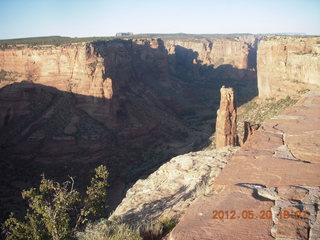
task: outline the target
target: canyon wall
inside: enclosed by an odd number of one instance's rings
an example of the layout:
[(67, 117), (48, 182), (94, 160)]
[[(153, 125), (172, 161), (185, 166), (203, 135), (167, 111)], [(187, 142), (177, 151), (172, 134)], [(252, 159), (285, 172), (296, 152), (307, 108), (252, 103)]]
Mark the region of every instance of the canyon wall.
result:
[(175, 75), (180, 75), (183, 79), (200, 80), (204, 81), (210, 79), (225, 81), (232, 80), (248, 80), (256, 81), (256, 66), (255, 57), (258, 38), (251, 36), (246, 39), (238, 38), (189, 39), (165, 40), (165, 46), (168, 52), (171, 72)]
[(196, 54), (195, 57), (196, 57), (195, 61), (205, 65), (212, 65), (216, 68), (221, 65), (225, 64), (229, 64), (239, 69), (248, 69), (248, 61), (249, 47), (247, 41), (241, 41), (237, 39), (209, 39), (187, 40), (170, 40), (164, 41), (169, 54), (175, 54), (181, 50), (179, 48), (191, 49)]
[(64, 181), (67, 175), (78, 176), (79, 185), (86, 184), (91, 170), (99, 164), (106, 164), (111, 174), (110, 182), (115, 192), (110, 191), (110, 199), (120, 201), (124, 183), (130, 183), (143, 175), (151, 172), (162, 163), (174, 156), (195, 150), (209, 139), (213, 131), (214, 120), (219, 101), (219, 90), (222, 85), (231, 86), (248, 98), (256, 96), (256, 90), (250, 91), (256, 81), (254, 69), (248, 69), (249, 50), (247, 42), (235, 39), (200, 40), (179, 41), (172, 40), (164, 42), (160, 39), (139, 39), (125, 40), (117, 39), (108, 41), (101, 41), (58, 46), (24, 46), (20, 45), (12, 46), (0, 50), (0, 154), (2, 158), (0, 162), (0, 206), (1, 216), (5, 216), (8, 210), (13, 208), (22, 190), (36, 185), (41, 173), (45, 172), (47, 176)]
[[(144, 171), (152, 167), (172, 155), (176, 146), (171, 143), (181, 139), (187, 141), (181, 145), (189, 145), (188, 141), (195, 141), (200, 135), (196, 133), (191, 136), (192, 140), (186, 138), (192, 131), (179, 120), (175, 107), (181, 111), (190, 106), (188, 99), (179, 100), (183, 98), (174, 92), (176, 88), (181, 90), (178, 83), (176, 87), (171, 87), (167, 63), (167, 54), (161, 41), (136, 40), (132, 41), (115, 40), (64, 46), (19, 46), (0, 51), (0, 69), (2, 73), (0, 95), (0, 180), (1, 184), (0, 203), (1, 216), (6, 216), (8, 212), (23, 203), (16, 204), (22, 190), (36, 185), (41, 173), (45, 172), (47, 176), (64, 181), (67, 175), (78, 176), (77, 182), (80, 186), (86, 184), (93, 168), (100, 164), (106, 164), (111, 173), (110, 183), (118, 181), (114, 191), (123, 191), (123, 181), (132, 181)], [(171, 139), (164, 144), (164, 139)]]
[(259, 44), (257, 58), (257, 67), (258, 81), (259, 97), (265, 98), (289, 95), (299, 90), (309, 88), (313, 88), (313, 86), (320, 85), (320, 37), (298, 37), (274, 36), (261, 40)]
[[(146, 98), (166, 108), (179, 113), (187, 111), (188, 105), (185, 100), (173, 99), (172, 93), (178, 91), (185, 91), (181, 95), (189, 101), (199, 100), (197, 96), (190, 96), (190, 92), (195, 92), (194, 88), (186, 87), (184, 83), (211, 82), (217, 90), (222, 86), (221, 81), (248, 80), (256, 81), (254, 68), (248, 70), (250, 63), (250, 50), (253, 46), (252, 39), (241, 40), (236, 38), (234, 39), (199, 39), (177, 40), (144, 39), (122, 40), (105, 41), (57, 46), (18, 46), (0, 51), (0, 70), (5, 71), (7, 79), (1, 79), (0, 87), (25, 80), (35, 83), (57, 88), (58, 90), (74, 94), (77, 106), (105, 125), (113, 129), (118, 127), (122, 130), (121, 118), (126, 114), (132, 116), (136, 115), (135, 119), (128, 120), (137, 128), (137, 122), (144, 122), (140, 114), (127, 114), (124, 106), (129, 98), (133, 99), (140, 95), (142, 90)], [(238, 83), (230, 82), (226, 85), (233, 85)], [(143, 132), (144, 126), (139, 130)], [(1, 119), (5, 118), (2, 113)], [(150, 89), (149, 93), (146, 89)]]
[[(115, 91), (119, 96), (119, 89), (125, 86), (131, 85), (130, 80), (134, 81), (141, 76), (136, 76), (133, 74), (139, 74), (138, 66), (134, 66), (135, 63), (139, 64), (143, 63), (149, 65), (144, 68), (153, 67), (149, 71), (158, 71), (157, 76), (159, 82), (164, 82), (169, 80), (168, 72), (165, 65), (161, 70), (161, 64), (166, 65), (166, 54), (164, 50), (159, 48), (156, 41), (149, 43), (139, 40), (130, 42), (128, 41), (114, 41), (95, 43), (85, 43), (59, 47), (49, 46), (22, 47), (22, 49), (7, 49), (0, 52), (0, 69), (8, 72), (9, 77), (14, 79), (18, 82), (24, 80), (31, 81), (35, 83), (54, 87), (59, 90), (72, 93), (77, 94), (77, 104), (94, 117), (107, 125), (112, 125), (116, 120), (116, 113), (119, 102), (113, 101), (112, 107), (110, 102)], [(0, 81), (1, 87), (11, 83), (11, 81)], [(116, 78), (116, 83), (111, 77)]]
[[(40, 84), (44, 84), (48, 86), (53, 86), (62, 91), (70, 91), (82, 94), (98, 97), (102, 97), (105, 91), (106, 96), (110, 96), (110, 90), (105, 89), (102, 85), (98, 87), (95, 83), (100, 80), (100, 84), (102, 84), (102, 73), (104, 70), (103, 59), (94, 52), (92, 44), (73, 44), (73, 45), (57, 47), (53, 46), (33, 46), (35, 47), (20, 46), (19, 48), (7, 49), (0, 51), (0, 69), (13, 73), (17, 73), (15, 77), (18, 80), (29, 80)], [(6, 82), (1, 82), (1, 86), (5, 86)]]

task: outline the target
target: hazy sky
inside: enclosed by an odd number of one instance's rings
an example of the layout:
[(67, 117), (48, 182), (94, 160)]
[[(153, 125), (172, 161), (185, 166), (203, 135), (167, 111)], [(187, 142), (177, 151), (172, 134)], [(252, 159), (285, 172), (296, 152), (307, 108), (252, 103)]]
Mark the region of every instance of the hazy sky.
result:
[(108, 36), (113, 35), (117, 32), (150, 33), (175, 33), (179, 32), (188, 33), (264, 33), (295, 32), (320, 35), (320, 0), (188, 0), (61, 0), (0, 0), (0, 39), (25, 37), (57, 35), (77, 37), (88, 36)]

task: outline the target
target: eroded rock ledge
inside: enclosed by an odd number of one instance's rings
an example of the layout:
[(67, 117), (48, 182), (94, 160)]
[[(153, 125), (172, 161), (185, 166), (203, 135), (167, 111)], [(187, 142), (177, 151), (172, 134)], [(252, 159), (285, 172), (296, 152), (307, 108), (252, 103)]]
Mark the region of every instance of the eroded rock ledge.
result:
[(169, 162), (163, 165), (156, 171), (147, 178), (136, 182), (131, 189), (129, 189), (125, 197), (112, 216), (122, 216), (126, 222), (139, 223), (145, 222), (150, 223), (162, 217), (168, 217), (177, 219), (183, 214), (185, 210), (195, 198), (198, 195), (206, 192), (208, 186), (212, 186), (213, 182), (216, 177), (227, 163), (232, 154), (239, 148), (236, 147), (227, 147), (217, 150), (213, 150), (193, 152), (172, 158)]
[[(213, 195), (198, 198), (188, 209), (179, 223), (171, 233), (169, 240), (214, 239), (272, 239), (283, 240), (304, 239), (315, 240), (320, 238), (319, 224), (320, 182), (320, 150), (319, 146), (320, 138), (320, 90), (318, 89), (307, 94), (295, 105), (287, 109), (279, 116), (266, 122), (259, 130), (255, 132), (243, 146), (231, 159), (229, 163), (215, 181), (213, 186), (215, 191)], [(222, 212), (213, 219), (213, 211)], [(290, 215), (283, 217), (287, 210)], [(233, 212), (235, 218), (231, 219)], [(248, 214), (253, 214), (250, 218)]]

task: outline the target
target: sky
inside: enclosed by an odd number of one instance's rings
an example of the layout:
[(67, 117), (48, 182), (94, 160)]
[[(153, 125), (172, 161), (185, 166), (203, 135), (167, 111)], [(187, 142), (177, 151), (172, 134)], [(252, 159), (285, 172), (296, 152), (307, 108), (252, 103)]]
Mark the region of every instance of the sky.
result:
[(118, 32), (149, 33), (192, 33), (196, 34), (223, 33), (302, 33), (313, 35), (320, 35), (320, 0), (161, 0), (157, 1), (153, 0), (0, 0), (0, 39), (58, 35), (63, 36), (76, 37), (99, 36), (113, 36)]

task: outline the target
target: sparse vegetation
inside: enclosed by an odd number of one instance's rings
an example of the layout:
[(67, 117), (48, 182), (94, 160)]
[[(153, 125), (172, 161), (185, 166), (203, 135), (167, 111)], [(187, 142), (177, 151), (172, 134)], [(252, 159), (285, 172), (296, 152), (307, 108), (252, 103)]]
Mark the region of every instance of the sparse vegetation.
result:
[(193, 196), (194, 198), (204, 195), (206, 195), (212, 192), (212, 187), (207, 181), (203, 181), (203, 182), (200, 183), (202, 184), (197, 185), (194, 194), (193, 192)]
[(121, 218), (115, 218), (111, 220), (101, 220), (93, 224), (89, 223), (86, 228), (85, 231), (77, 233), (77, 238), (80, 240), (143, 240), (140, 236), (138, 231), (131, 228), (126, 224), (125, 224)]
[(176, 221), (173, 220), (173, 219), (166, 217), (160, 220), (161, 224), (162, 222), (164, 232), (167, 233), (171, 231), (176, 225), (177, 224)]
[(88, 66), (91, 70), (92, 71), (94, 71), (96, 69), (97, 63), (98, 62), (91, 62), (93, 63), (89, 63)]
[(104, 214), (107, 207), (107, 197), (106, 188), (108, 184), (107, 179), (109, 174), (105, 166), (101, 166), (95, 169), (95, 176), (91, 179), (91, 183), (87, 188), (85, 196), (82, 196), (74, 187), (74, 182), (73, 177), (61, 184), (52, 180), (46, 179), (43, 175), (39, 188), (33, 188), (22, 191), (22, 197), (27, 200), (29, 207), (25, 216), (24, 220), (20, 220), (11, 213), (8, 219), (2, 225), (2, 231), (6, 240), (73, 240), (77, 239), (82, 240), (131, 240), (154, 239), (159, 239), (167, 234), (175, 227), (176, 223), (173, 219), (166, 217), (151, 223), (137, 223), (133, 227), (128, 225), (120, 217), (115, 217), (110, 220), (105, 219), (101, 219), (95, 222), (92, 221), (102, 217), (107, 217)]
[(28, 46), (28, 47), (32, 46), (41, 45), (52, 45), (57, 46), (76, 43), (83, 42), (90, 42), (102, 40), (110, 40), (119, 38), (123, 39), (144, 38), (150, 38), (175, 39), (188, 39), (192, 38), (194, 39), (217, 38), (226, 38), (233, 39), (240, 36), (245, 35), (251, 35), (247, 33), (239, 34), (186, 34), (182, 33), (170, 34), (160, 34), (154, 33), (156, 34), (141, 34), (129, 36), (120, 36), (98, 37), (86, 37), (76, 38), (57, 36), (38, 37), (26, 38), (12, 39), (0, 40), (0, 49), (2, 50), (10, 48), (21, 48), (21, 46), (17, 46), (15, 45), (23, 44)]
[(156, 240), (160, 239), (169, 233), (176, 225), (176, 221), (168, 217), (163, 217), (156, 221), (149, 223), (143, 223), (136, 227), (139, 231), (144, 240)]
[(15, 73), (13, 72), (9, 72), (2, 69), (1, 71), (0, 69), (0, 82), (3, 81), (8, 81), (15, 82), (16, 80), (16, 78), (12, 77), (8, 77), (8, 75), (15, 75)]
[(254, 124), (260, 124), (268, 119), (270, 119), (275, 116), (279, 114), (288, 107), (293, 105), (297, 102), (301, 95), (308, 91), (308, 89), (304, 89), (297, 92), (297, 94), (292, 96), (288, 96), (285, 98), (279, 99), (271, 98), (267, 99), (263, 102), (259, 102), (256, 98), (241, 106), (238, 110), (238, 134), (242, 140), (243, 134), (243, 125), (244, 121), (248, 121)]
[(301, 95), (302, 95), (310, 91), (310, 89), (300, 89), (302, 90), (298, 90), (297, 93)]
[(61, 184), (52, 180), (46, 179), (43, 175), (39, 188), (33, 188), (22, 191), (22, 197), (28, 201), (28, 210), (23, 220), (17, 220), (12, 212), (10, 216), (2, 226), (3, 231), (6, 240), (23, 240), (27, 239), (36, 240), (68, 240), (75, 239), (76, 231), (82, 226), (90, 220), (103, 216), (107, 206), (107, 195), (106, 191), (107, 183), (107, 179), (109, 174), (105, 166), (101, 166), (95, 169), (95, 175), (91, 180), (91, 184), (87, 187), (86, 196), (82, 197), (78, 191), (74, 189), (74, 182), (72, 178), (68, 181)]
[(168, 217), (165, 217), (153, 222), (149, 223), (137, 223), (132, 227), (127, 224), (119, 217), (115, 217), (109, 220), (104, 219), (92, 224), (93, 223), (89, 223), (86, 228), (85, 231), (76, 233), (79, 240), (143, 240), (141, 239), (149, 240), (153, 240), (160, 239), (171, 231), (176, 225), (176, 221)]
[(113, 37), (94, 37), (74, 38), (69, 37), (53, 36), (50, 36), (46, 37), (40, 37), (26, 38), (16, 39), (0, 40), (0, 48), (3, 49), (15, 47), (19, 44), (24, 44), (29, 46), (44, 45), (49, 45), (60, 46), (60, 45), (76, 43), (83, 42), (88, 42), (102, 40), (109, 40), (115, 38)]

